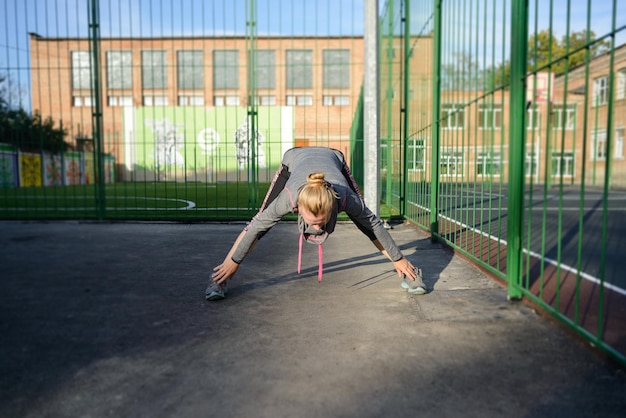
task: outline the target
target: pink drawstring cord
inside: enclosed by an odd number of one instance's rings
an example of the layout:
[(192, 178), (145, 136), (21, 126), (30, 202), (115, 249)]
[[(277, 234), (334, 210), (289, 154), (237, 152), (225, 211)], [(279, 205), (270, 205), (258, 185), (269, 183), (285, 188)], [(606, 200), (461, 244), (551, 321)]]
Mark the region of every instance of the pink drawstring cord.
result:
[(322, 282), (323, 262), (323, 245), (321, 244), (319, 245), (318, 246), (318, 282)]
[[(318, 248), (318, 282), (322, 282), (323, 266), (323, 245), (319, 243)], [(301, 270), (302, 249), (303, 239), (303, 234), (300, 234), (299, 241), (298, 260), (297, 273), (300, 274)]]
[(297, 269), (297, 273), (300, 274), (301, 268), (302, 249), (303, 238), (303, 234), (300, 234), (299, 241), (298, 263)]

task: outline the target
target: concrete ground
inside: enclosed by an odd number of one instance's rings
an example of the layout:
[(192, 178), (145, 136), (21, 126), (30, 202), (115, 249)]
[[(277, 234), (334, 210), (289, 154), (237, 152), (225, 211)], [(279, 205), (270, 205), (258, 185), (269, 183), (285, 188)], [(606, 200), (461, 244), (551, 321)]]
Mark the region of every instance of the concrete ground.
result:
[(0, 417), (560, 417), (623, 417), (626, 410), (626, 375), (623, 370), (554, 323), (536, 314), (528, 304), (507, 301), (505, 288), (410, 225), (395, 225), (391, 233), (408, 257), (422, 268), (431, 293), (414, 297), (401, 289), (391, 265), (351, 223), (341, 224), (324, 246), (324, 279), (317, 283), (317, 248), (304, 244), (302, 275), (296, 275), (298, 237), (294, 223), (281, 223), (268, 233), (242, 265), (225, 301), (205, 302), (204, 292), (212, 267), (224, 257), (243, 224), (0, 222)]

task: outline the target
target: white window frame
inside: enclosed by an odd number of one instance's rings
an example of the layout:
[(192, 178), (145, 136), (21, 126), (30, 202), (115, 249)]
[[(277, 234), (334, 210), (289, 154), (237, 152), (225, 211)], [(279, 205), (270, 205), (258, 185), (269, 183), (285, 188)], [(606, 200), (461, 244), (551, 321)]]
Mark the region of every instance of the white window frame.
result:
[(525, 154), (525, 163), (524, 168), (526, 177), (533, 177), (537, 178), (539, 173), (539, 153), (535, 152), (533, 153), (528, 150)]
[(225, 102), (226, 106), (239, 106), (240, 102), (240, 97), (237, 95), (226, 95), (225, 98)]
[(239, 106), (240, 102), (240, 97), (237, 95), (215, 95), (213, 99), (213, 102), (214, 106)]
[(560, 176), (570, 178), (575, 176), (575, 151), (570, 150), (561, 152), (559, 151), (552, 151), (552, 176), (555, 178), (562, 177)]
[(204, 100), (204, 96), (200, 95), (179, 95), (178, 98), (178, 106), (184, 106), (182, 107), (191, 106), (204, 106), (205, 102)]
[(608, 76), (602, 76), (594, 79), (594, 84), (592, 102), (592, 106), (597, 106), (606, 105), (608, 102)]
[(497, 103), (492, 104), (491, 103), (487, 104), (480, 104), (478, 111), (478, 125), (479, 129), (484, 130), (491, 130), (500, 129), (502, 126), (502, 105)]
[(501, 152), (485, 151), (483, 152), (478, 152), (477, 160), (476, 165), (476, 174), (479, 176), (487, 176), (500, 177), (502, 169), (502, 161)]
[[(443, 103), (441, 106), (441, 114), (447, 113), (447, 117), (440, 120), (441, 129), (450, 130), (460, 130), (464, 129), (465, 121), (465, 111), (464, 107), (460, 104), (456, 103)], [(461, 120), (459, 124), (459, 119)]]
[(73, 106), (76, 107), (92, 107), (93, 105), (93, 100), (91, 96), (86, 96), (76, 95), (78, 96), (73, 96), (72, 101)]
[(145, 95), (147, 96), (143, 96), (143, 105), (146, 106), (168, 106), (169, 104), (169, 100), (168, 96), (162, 95)]
[(527, 130), (541, 130), (541, 113), (539, 107), (535, 104), (528, 108), (527, 113)]
[(561, 104), (553, 105), (552, 110), (553, 116), (553, 120), (552, 129), (559, 130), (574, 130), (576, 124), (577, 108), (575, 103), (566, 103), (565, 105)]
[[(607, 139), (607, 129), (600, 129), (591, 132), (591, 138), (592, 142), (591, 151), (591, 159), (594, 161), (602, 161), (606, 160), (607, 152), (606, 153), (608, 137)], [(614, 159), (620, 160), (624, 159), (624, 142), (625, 128), (622, 126), (615, 128), (614, 133), (612, 147), (611, 151)]]
[(407, 167), (408, 171), (415, 172), (424, 172), (426, 167), (426, 140), (421, 138), (410, 138), (407, 145), (409, 149), (409, 156), (412, 156), (412, 158), (407, 158)]
[(130, 107), (133, 105), (133, 101), (132, 96), (119, 96), (111, 95), (113, 96), (108, 96), (107, 101), (109, 107)]
[(253, 101), (255, 105), (266, 106), (275, 106), (276, 104), (276, 96), (274, 95), (259, 95), (257, 96), (253, 96)]
[(622, 127), (615, 128), (614, 143), (613, 151), (614, 159), (624, 159), (624, 143), (625, 129), (626, 128)]
[(464, 157), (463, 152), (457, 150), (449, 149), (447, 150), (442, 150), (440, 156), (440, 173), (442, 176), (457, 177), (462, 176), (464, 171)]
[(618, 70), (618, 74), (617, 93), (616, 99), (619, 100), (626, 99), (626, 68), (622, 68)]
[(322, 98), (322, 105), (325, 106), (349, 106), (349, 101), (350, 103), (349, 96), (347, 95), (323, 95)]
[(286, 105), (289, 106), (312, 106), (313, 104), (313, 96), (311, 95), (287, 95), (286, 98)]
[(591, 157), (592, 161), (601, 161), (606, 160), (607, 131), (606, 129), (600, 129), (592, 131), (591, 138), (592, 143), (591, 150)]

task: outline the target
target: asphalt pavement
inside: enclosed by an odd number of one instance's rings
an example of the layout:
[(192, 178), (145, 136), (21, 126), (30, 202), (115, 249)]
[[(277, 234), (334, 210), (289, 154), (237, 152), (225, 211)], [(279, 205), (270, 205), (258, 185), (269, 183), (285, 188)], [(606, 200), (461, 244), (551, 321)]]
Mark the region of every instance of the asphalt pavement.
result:
[(262, 239), (231, 282), (226, 300), (208, 303), (203, 296), (213, 266), (221, 261), (244, 224), (193, 223), (0, 222), (0, 417), (510, 417), (623, 417), (626, 410), (626, 372), (619, 366), (526, 303), (507, 301), (505, 287), (410, 224), (395, 224), (390, 232), (407, 257), (422, 269), (430, 293), (416, 297), (403, 290), (391, 265), (351, 223), (341, 223), (324, 246), (324, 281), (317, 283), (317, 248), (304, 244), (301, 275), (296, 274), (298, 239), (295, 223), (281, 222)]

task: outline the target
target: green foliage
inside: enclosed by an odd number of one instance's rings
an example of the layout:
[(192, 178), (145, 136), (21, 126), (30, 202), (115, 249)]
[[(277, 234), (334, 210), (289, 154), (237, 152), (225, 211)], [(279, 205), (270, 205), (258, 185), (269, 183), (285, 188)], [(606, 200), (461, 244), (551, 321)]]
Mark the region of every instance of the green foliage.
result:
[(65, 140), (68, 131), (61, 126), (55, 128), (55, 123), (51, 117), (43, 118), (39, 113), (30, 114), (23, 109), (15, 109), (10, 106), (7, 99), (8, 90), (6, 84), (7, 80), (7, 76), (0, 76), (0, 142), (9, 144), (17, 147), (25, 151), (47, 151), (53, 153), (58, 153), (63, 152), (72, 148)]
[[(530, 37), (528, 44), (528, 71), (553, 71), (557, 76), (564, 73), (568, 69), (584, 64), (587, 57), (587, 50), (591, 59), (608, 51), (611, 43), (605, 40), (596, 41), (596, 34), (592, 31), (588, 32), (584, 30), (571, 33), (569, 37), (563, 36), (560, 40), (552, 35), (550, 30), (543, 30)], [(486, 87), (494, 89), (508, 86), (510, 78), (510, 61), (507, 60), (485, 70)]]
[(510, 61), (506, 60), (505, 62), (489, 68), (485, 72), (485, 88), (491, 90), (495, 90), (504, 87), (509, 84), (510, 76)]
[(529, 70), (551, 71), (558, 75), (564, 73), (567, 68), (572, 68), (584, 64), (588, 50), (591, 58), (599, 55), (607, 51), (610, 46), (609, 42), (605, 40), (594, 42), (596, 37), (593, 31), (588, 32), (584, 30), (572, 33), (569, 37), (563, 36), (561, 40), (556, 39), (548, 30), (543, 30), (530, 37), (529, 42), (529, 57), (528, 64)]

